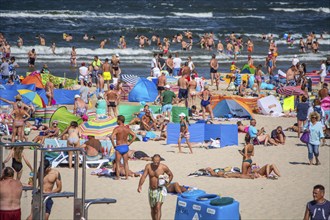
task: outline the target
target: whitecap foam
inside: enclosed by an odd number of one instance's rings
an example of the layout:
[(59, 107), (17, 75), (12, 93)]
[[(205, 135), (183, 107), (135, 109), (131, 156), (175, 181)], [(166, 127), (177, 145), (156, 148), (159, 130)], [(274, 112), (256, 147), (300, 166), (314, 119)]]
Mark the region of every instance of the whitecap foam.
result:
[(0, 18), (9, 18), (7, 17), (16, 18), (37, 18), (60, 19), (82, 18), (87, 19), (91, 18), (95, 18), (118, 19), (116, 18), (125, 19), (161, 19), (164, 17), (162, 16), (151, 16), (139, 14), (117, 13), (97, 13), (89, 11), (80, 11), (58, 10), (47, 10), (35, 11), (31, 10), (31, 11), (27, 10), (23, 11), (8, 11), (0, 10)]
[(204, 18), (208, 18), (213, 17), (213, 13), (212, 12), (198, 13), (186, 13), (176, 12), (172, 12), (170, 13), (178, 17), (189, 17)]
[(319, 8), (270, 8), (270, 10), (277, 11), (291, 12), (312, 11), (327, 13), (330, 13), (330, 8), (321, 7)]

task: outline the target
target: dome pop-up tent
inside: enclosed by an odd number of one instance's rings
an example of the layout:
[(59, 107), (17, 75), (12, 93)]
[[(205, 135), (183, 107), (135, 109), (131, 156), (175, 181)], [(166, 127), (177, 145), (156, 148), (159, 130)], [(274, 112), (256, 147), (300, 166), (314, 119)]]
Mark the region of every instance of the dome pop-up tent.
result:
[(229, 114), (230, 114), (234, 117), (247, 118), (252, 118), (254, 117), (252, 112), (250, 108), (244, 103), (234, 99), (224, 99), (215, 105), (213, 112), (215, 117), (223, 117)]
[(150, 81), (145, 78), (140, 78), (136, 85), (134, 87), (129, 94), (128, 99), (128, 101), (133, 102), (141, 102), (139, 101), (151, 102), (155, 101), (156, 98), (158, 94), (157, 88), (155, 84), (151, 81)]

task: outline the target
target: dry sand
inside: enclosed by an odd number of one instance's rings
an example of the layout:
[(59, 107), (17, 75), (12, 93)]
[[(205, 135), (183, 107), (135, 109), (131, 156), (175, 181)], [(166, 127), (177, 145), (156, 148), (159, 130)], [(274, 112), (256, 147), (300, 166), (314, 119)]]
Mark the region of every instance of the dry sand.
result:
[[(330, 157), (330, 144), (328, 139), (326, 146), (320, 147), (320, 160), (323, 165), (317, 166), (306, 165), (308, 161), (306, 146), (301, 143), (294, 132), (285, 132), (287, 139), (285, 146), (274, 146), (268, 147), (256, 146), (253, 161), (260, 165), (268, 163), (273, 163), (277, 165), (282, 175), (278, 180), (257, 179), (253, 180), (237, 179), (228, 179), (212, 177), (188, 177), (187, 175), (201, 168), (212, 167), (241, 166), (242, 158), (238, 152), (243, 146), (244, 134), (238, 135), (239, 145), (217, 149), (207, 149), (197, 146), (193, 148), (194, 154), (188, 154), (188, 148), (184, 148), (185, 154), (179, 154), (176, 146), (165, 145), (165, 141), (157, 142), (135, 142), (131, 145), (131, 149), (144, 151), (150, 155), (158, 153), (165, 159), (164, 163), (171, 169), (174, 175), (173, 181), (177, 181), (181, 184), (192, 186), (204, 190), (208, 193), (213, 193), (235, 198), (240, 204), (240, 212), (242, 219), (303, 219), (306, 203), (312, 199), (312, 187), (317, 184), (323, 184), (326, 189), (326, 198), (329, 199), (330, 183), (329, 161)], [(110, 178), (93, 176), (89, 174), (93, 169), (88, 169), (87, 174), (87, 187), (86, 198), (100, 198), (107, 197), (117, 199), (117, 203), (109, 205), (94, 205), (89, 208), (89, 219), (150, 219), (150, 211), (147, 194), (148, 190), (148, 178), (144, 184), (142, 193), (137, 192), (139, 178), (131, 178), (127, 180), (114, 180)], [(60, 198), (55, 200), (50, 219), (72, 219), (73, 204), (72, 199)], [(285, 128), (292, 125), (296, 122), (296, 118), (273, 118), (256, 114), (257, 128), (264, 127), (269, 134), (276, 126), (281, 125)], [(167, 195), (162, 210), (162, 219), (174, 219), (176, 205), (176, 195)], [(66, 168), (56, 168), (62, 173), (63, 191), (73, 191), (73, 171)], [(31, 197), (31, 192), (23, 193), (21, 202), (23, 220), (27, 217), (30, 211)], [(143, 161), (129, 161), (130, 170), (137, 171), (144, 169), (147, 162)], [(21, 182), (27, 182), (28, 176), (28, 169), (24, 164), (24, 173)], [(32, 151), (26, 150), (25, 154), (32, 160)], [(248, 125), (248, 120), (243, 122)]]

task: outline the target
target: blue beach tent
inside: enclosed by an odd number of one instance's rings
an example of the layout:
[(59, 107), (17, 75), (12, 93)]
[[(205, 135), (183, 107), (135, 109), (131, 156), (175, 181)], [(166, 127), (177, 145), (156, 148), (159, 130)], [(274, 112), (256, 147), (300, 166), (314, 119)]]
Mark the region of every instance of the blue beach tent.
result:
[(156, 87), (155, 83), (145, 78), (140, 78), (136, 85), (133, 88), (130, 92), (128, 96), (128, 101), (133, 102), (139, 102), (143, 101), (147, 102), (151, 102), (155, 101), (155, 100), (158, 95), (157, 87)]

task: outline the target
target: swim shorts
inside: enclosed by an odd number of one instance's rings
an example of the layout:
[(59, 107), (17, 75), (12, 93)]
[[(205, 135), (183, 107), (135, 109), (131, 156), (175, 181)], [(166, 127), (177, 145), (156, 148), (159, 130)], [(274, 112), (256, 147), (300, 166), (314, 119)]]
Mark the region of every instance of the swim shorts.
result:
[(163, 190), (163, 188), (151, 189), (149, 188), (148, 194), (149, 196), (149, 203), (151, 208), (155, 207), (157, 203), (163, 203), (165, 198)]
[(167, 105), (162, 106), (162, 113), (167, 112), (171, 112), (172, 110), (172, 104), (165, 104)]
[(186, 89), (179, 89), (179, 93), (178, 96), (180, 99), (183, 98), (185, 99), (188, 98), (188, 90)]
[(53, 200), (50, 198), (49, 198), (46, 203), (46, 213), (50, 214), (51, 212), (51, 211), (53, 204)]
[(119, 145), (115, 147), (115, 150), (119, 152), (121, 155), (126, 154), (129, 150), (129, 149), (128, 145)]
[(213, 68), (210, 68), (210, 73), (217, 73), (217, 70)]
[(103, 72), (103, 76), (104, 80), (107, 80), (105, 81), (110, 80), (111, 80), (111, 76), (110, 72)]
[(20, 220), (21, 218), (21, 209), (17, 209), (15, 210), (0, 210), (0, 219), (13, 219), (17, 220), (15, 219)]

